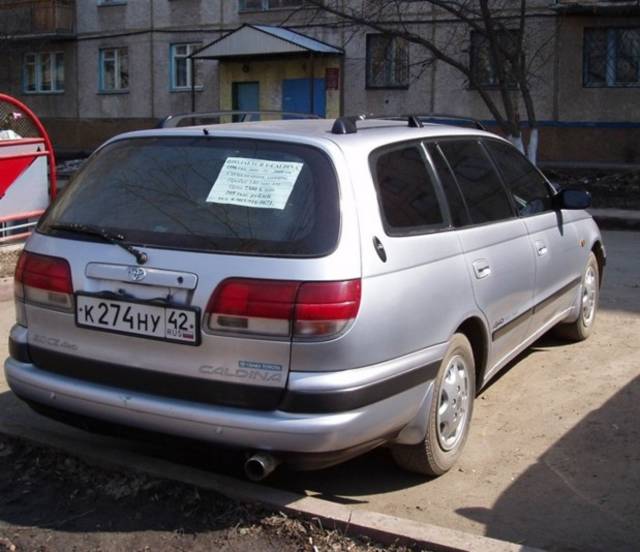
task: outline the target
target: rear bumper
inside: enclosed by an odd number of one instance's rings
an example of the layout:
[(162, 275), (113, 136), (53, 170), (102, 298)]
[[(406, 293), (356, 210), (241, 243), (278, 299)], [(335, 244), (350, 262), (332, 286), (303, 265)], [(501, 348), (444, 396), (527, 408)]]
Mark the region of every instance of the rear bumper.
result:
[[(279, 409), (257, 410), (197, 402), (106, 385), (44, 370), (18, 354), (20, 347), (11, 346), (12, 356), (5, 361), (5, 375), (10, 388), (22, 399), (52, 409), (123, 426), (242, 448), (306, 454), (326, 454), (361, 447), (369, 443), (379, 443), (394, 438), (421, 413), (437, 369), (437, 362), (429, 362), (421, 374), (421, 381), (407, 388), (407, 382), (397, 378), (379, 377), (363, 386), (353, 379), (361, 369), (331, 374), (290, 373), (290, 384)], [(368, 369), (368, 373), (389, 376), (383, 364)], [(299, 412), (305, 403), (312, 412)], [(439, 348), (429, 352), (429, 356), (439, 354)], [(376, 401), (362, 404), (368, 398)], [(340, 388), (334, 383), (340, 378)]]
[(325, 414), (296, 414), (279, 411), (252, 411), (221, 406), (206, 405), (124, 391), (44, 372), (32, 364), (24, 363), (8, 358), (5, 362), (5, 373), (8, 384), (18, 397), (52, 408), (126, 426), (242, 448), (310, 453), (332, 452), (351, 448), (360, 444), (398, 433), (413, 419), (430, 383), (422, 384), (392, 397), (353, 411)]

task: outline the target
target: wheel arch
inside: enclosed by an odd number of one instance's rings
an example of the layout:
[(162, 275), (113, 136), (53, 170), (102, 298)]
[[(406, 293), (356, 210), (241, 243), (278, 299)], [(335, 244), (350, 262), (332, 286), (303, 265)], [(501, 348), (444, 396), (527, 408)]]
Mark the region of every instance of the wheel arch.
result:
[(603, 282), (604, 270), (606, 263), (606, 257), (604, 247), (600, 240), (596, 240), (592, 246), (591, 250), (596, 257), (598, 265), (599, 281), (599, 285), (601, 288)]
[(484, 323), (478, 316), (471, 316), (462, 322), (454, 332), (463, 334), (470, 342), (474, 356), (476, 381), (476, 391), (482, 387), (484, 375), (486, 374), (489, 352), (489, 337)]

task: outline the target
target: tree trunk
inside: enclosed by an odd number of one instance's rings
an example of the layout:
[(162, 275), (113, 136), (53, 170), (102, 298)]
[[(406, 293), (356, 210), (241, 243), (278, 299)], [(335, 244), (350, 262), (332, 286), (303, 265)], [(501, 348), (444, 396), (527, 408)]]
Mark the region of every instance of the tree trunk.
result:
[(521, 153), (526, 154), (522, 134), (517, 135), (509, 134), (507, 138)]
[(532, 128), (530, 134), (529, 140), (527, 148), (527, 156), (529, 160), (535, 165), (537, 165), (537, 160), (539, 140), (539, 132), (538, 128)]

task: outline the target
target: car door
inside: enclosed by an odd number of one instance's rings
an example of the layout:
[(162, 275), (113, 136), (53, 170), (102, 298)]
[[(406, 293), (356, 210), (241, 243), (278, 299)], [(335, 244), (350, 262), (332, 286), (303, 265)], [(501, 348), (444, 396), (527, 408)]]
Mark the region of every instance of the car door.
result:
[(461, 227), (457, 231), (465, 257), (477, 305), (485, 315), (490, 330), (491, 340), (489, 365), (495, 365), (516, 349), (527, 335), (533, 298), (534, 278), (534, 261), (525, 224), (516, 216), (511, 202), (491, 161), (479, 140), (473, 139), (440, 140), (438, 147), (447, 162), (448, 168), (435, 157), (434, 164), (439, 166), (440, 181), (454, 180), (462, 196), (468, 220), (460, 220)]
[(573, 224), (567, 223), (562, 211), (553, 209), (551, 187), (541, 173), (514, 147), (496, 140), (486, 140), (484, 143), (495, 162), (506, 186), (513, 198), (521, 218), (527, 228), (536, 266), (536, 276), (533, 315), (531, 333), (536, 331), (562, 312), (571, 306), (580, 280), (580, 248), (576, 230)]

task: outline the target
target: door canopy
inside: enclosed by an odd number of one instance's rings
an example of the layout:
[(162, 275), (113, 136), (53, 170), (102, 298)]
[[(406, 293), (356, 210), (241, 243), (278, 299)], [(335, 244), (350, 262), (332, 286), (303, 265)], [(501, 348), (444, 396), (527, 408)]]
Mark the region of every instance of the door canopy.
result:
[(344, 50), (308, 36), (283, 27), (245, 24), (236, 30), (205, 46), (191, 55), (192, 59), (225, 59), (294, 54), (344, 55)]

